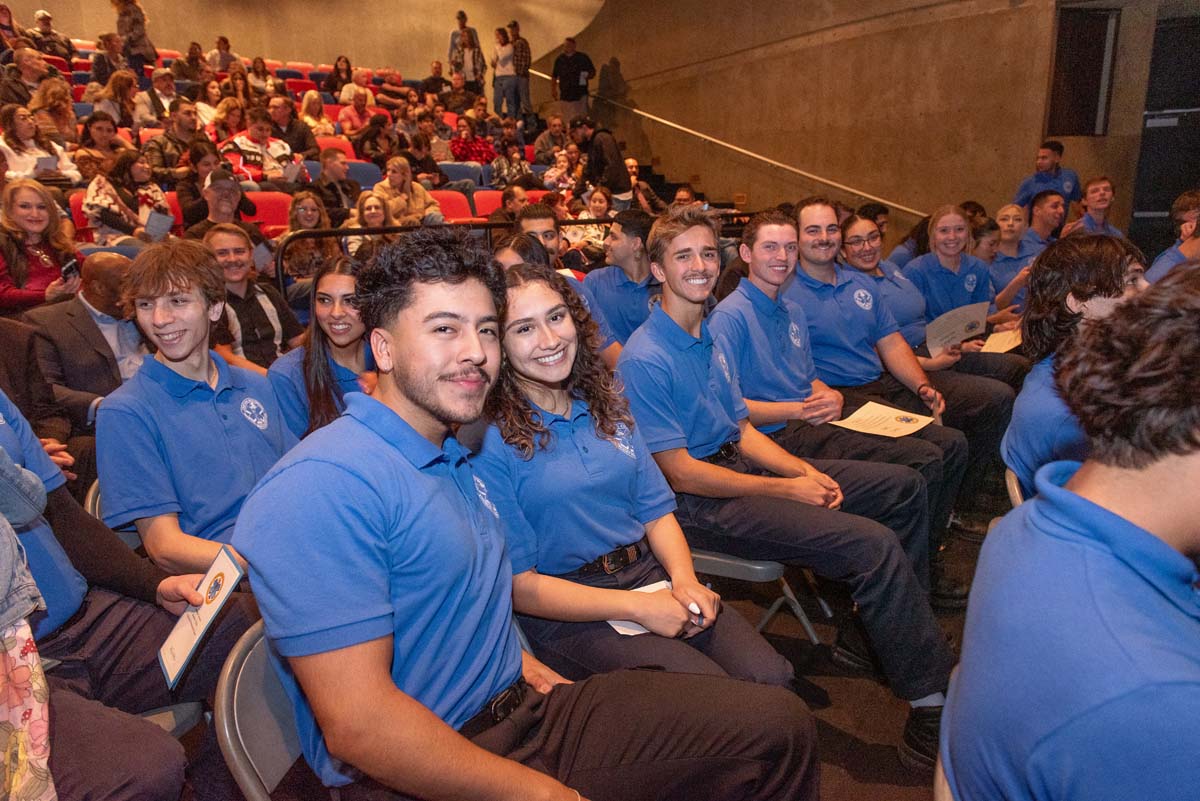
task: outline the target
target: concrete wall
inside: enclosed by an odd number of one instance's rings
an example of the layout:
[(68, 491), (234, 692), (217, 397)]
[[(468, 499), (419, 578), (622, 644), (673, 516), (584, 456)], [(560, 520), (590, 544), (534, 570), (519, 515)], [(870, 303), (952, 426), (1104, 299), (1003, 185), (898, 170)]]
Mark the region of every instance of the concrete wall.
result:
[[(456, 26), (454, 15), (460, 7), (468, 13), (470, 24), (478, 30), (487, 53), (493, 44), (492, 30), (517, 18), (537, 57), (562, 41), (562, 37), (578, 31), (592, 19), (603, 0), (556, 0), (552, 5), (531, 0), (507, 0), (501, 7), (475, 0), (430, 0), (426, 2), (389, 2), (375, 4), (345, 0), (141, 0), (150, 20), (147, 30), (157, 47), (185, 51), (193, 38), (210, 50), (217, 35), (227, 35), (239, 55), (331, 63), (338, 54), (347, 54), (353, 63), (371, 67), (395, 66), (407, 77), (425, 77), (432, 58), (445, 59), (450, 30)], [(55, 28), (77, 38), (93, 39), (102, 32), (115, 30), (115, 11), (106, 0), (18, 0), (9, 4), (20, 24), (31, 27), (33, 11), (45, 7), (55, 15)]]

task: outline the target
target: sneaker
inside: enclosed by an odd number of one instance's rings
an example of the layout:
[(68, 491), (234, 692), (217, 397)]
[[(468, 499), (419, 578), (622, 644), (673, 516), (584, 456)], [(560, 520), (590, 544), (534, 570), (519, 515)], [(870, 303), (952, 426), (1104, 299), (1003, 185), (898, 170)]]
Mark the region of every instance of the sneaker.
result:
[(938, 755), (940, 725), (943, 707), (928, 707), (912, 708), (905, 725), (901, 742), (898, 747), (898, 757), (905, 768), (913, 771), (933, 773)]

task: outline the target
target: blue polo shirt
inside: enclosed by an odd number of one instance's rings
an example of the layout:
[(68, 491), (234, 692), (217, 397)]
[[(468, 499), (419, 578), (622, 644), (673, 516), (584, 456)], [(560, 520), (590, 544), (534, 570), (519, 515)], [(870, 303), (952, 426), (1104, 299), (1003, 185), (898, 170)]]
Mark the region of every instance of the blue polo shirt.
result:
[(1043, 239), (1036, 231), (1030, 228), (1025, 231), (1022, 238), (1031, 248), (1035, 256), (1043, 251), (1051, 244), (1058, 239), (1052, 235)]
[(852, 268), (838, 267), (836, 271), (836, 284), (828, 284), (808, 276), (803, 270), (797, 268), (795, 280), (784, 291), (786, 296), (802, 308), (807, 319), (814, 363), (820, 379), (830, 386), (859, 386), (878, 379), (884, 370), (875, 348), (877, 341), (900, 330), (883, 301), (874, 279)]
[(538, 448), (528, 460), (504, 441), (498, 428), (492, 424), (472, 465), (484, 480), (503, 520), (513, 574), (536, 568), (539, 573), (554, 575), (570, 572), (616, 548), (639, 541), (645, 534), (645, 526), (675, 510), (675, 497), (636, 427), (618, 423), (614, 440), (600, 437), (586, 401), (575, 399), (567, 415), (555, 415), (534, 406), (534, 416), (547, 426), (550, 436), (545, 448)]
[(218, 369), (216, 388), (181, 375), (148, 354), (137, 374), (106, 398), (97, 412), (97, 461), (105, 523), (116, 529), (140, 519), (175, 512), (183, 532), (204, 539), (228, 542), (244, 498), (270, 467), (296, 442), (281, 413), (268, 380), (262, 376), (228, 364), (214, 352), (210, 354)]
[(929, 253), (915, 259), (903, 269), (904, 276), (919, 288), (926, 300), (926, 320), (931, 321), (949, 311), (963, 306), (981, 302), (993, 302), (995, 294), (992, 288), (991, 276), (986, 264), (973, 256), (963, 253), (957, 273), (941, 265), (936, 254)]
[(591, 291), (583, 282), (571, 275), (565, 277), (569, 286), (577, 293), (593, 320), (598, 326), (601, 339), (600, 350), (604, 350), (617, 341), (604, 311), (594, 298)]
[(1192, 561), (1147, 531), (1063, 488), (1079, 464), (1061, 461), (1043, 467), (1036, 475), (1037, 496), (1007, 515), (989, 535), (982, 548), (967, 613), (961, 661), (951, 683), (941, 725), (941, 760), (956, 800), (1064, 801), (1195, 800), (1200, 776), (1196, 747), (1200, 740), (1200, 575)]
[[(772, 300), (748, 279), (743, 277), (733, 292), (719, 303), (708, 319), (710, 329), (721, 350), (734, 360), (745, 399), (769, 402), (800, 402), (812, 395), (812, 382), (817, 376), (813, 360), (807, 319), (801, 306), (780, 292), (777, 300)], [(786, 424), (781, 422), (760, 427), (765, 434), (784, 428)]]
[(925, 342), (925, 299), (920, 289), (906, 277), (897, 265), (886, 260), (880, 262), (879, 267), (883, 276), (868, 276), (874, 280), (884, 305), (894, 318), (901, 334), (911, 347), (915, 349)]
[[(423, 704), (454, 729), (463, 726), (490, 698), (521, 676), (521, 650), (512, 626), (511, 573), (498, 514), (486, 483), (472, 472), (466, 451), (451, 437), (438, 449), (384, 404), (359, 392), (350, 394), (342, 417), (313, 433), (274, 466), (247, 499), (234, 535), (233, 546), (248, 559), (251, 581), (269, 636), (279, 656), (296, 657), (338, 650), (388, 636), (393, 637), (391, 677), (397, 688)], [(327, 786), (343, 785), (359, 777), (355, 770), (331, 758), (312, 713), (291, 671), (276, 656), (274, 665), (294, 706), (304, 756)]]
[[(46, 603), (47, 610), (35, 612), (28, 617), (36, 640), (40, 640), (56, 630), (78, 610), (88, 589), (86, 580), (73, 566), (44, 517), (40, 516), (19, 528), (14, 528), (26, 555), (30, 571)], [(66, 480), (60, 468), (51, 461), (25, 418), (4, 392), (0, 390), (0, 445), (16, 465), (26, 468), (39, 477), (48, 493), (63, 486)]]
[(631, 410), (651, 453), (685, 447), (693, 458), (702, 459), (718, 451), (723, 444), (740, 439), (739, 421), (749, 417), (736, 372), (736, 366), (713, 339), (706, 322), (701, 323), (701, 338), (692, 337), (656, 305), (646, 322), (630, 337), (618, 361), (617, 369), (623, 379)]
[(661, 286), (651, 274), (641, 282), (633, 282), (619, 265), (609, 265), (588, 273), (583, 282), (606, 319), (616, 340), (624, 345), (633, 333), (648, 317), (653, 306), (657, 305), (661, 297)]
[(1156, 257), (1151, 266), (1146, 272), (1145, 277), (1148, 282), (1154, 283), (1167, 275), (1173, 268), (1187, 260), (1180, 250), (1183, 241), (1179, 238), (1173, 246), (1164, 251)]
[[(275, 394), (284, 421), (297, 438), (303, 437), (309, 425), (309, 402), (303, 364), (306, 347), (292, 349), (274, 361), (268, 369), (267, 377)], [(340, 365), (331, 356), (328, 360), (336, 384), (344, 396), (348, 393), (361, 391), (357, 373)], [(364, 340), (363, 346), (365, 351), (367, 370), (374, 369), (373, 355), (368, 342)], [(340, 412), (345, 406), (344, 400), (336, 405)]]
[(1096, 222), (1090, 215), (1085, 213), (1080, 219), (1082, 228), (1092, 234), (1107, 235), (1120, 238), (1124, 237), (1124, 233), (1107, 221), (1102, 225)]
[(1034, 474), (1044, 465), (1054, 461), (1086, 459), (1090, 451), (1089, 442), (1077, 420), (1063, 401), (1055, 384), (1052, 354), (1035, 364), (1027, 376), (1020, 392), (1016, 397), (1010, 422), (1001, 443), (1001, 454), (1005, 464), (1018, 476), (1024, 498), (1030, 498), (1034, 491)]
[(1023, 207), (1028, 207), (1036, 194), (1043, 191), (1052, 190), (1062, 195), (1067, 203), (1082, 200), (1082, 191), (1077, 173), (1071, 169), (1059, 166), (1049, 173), (1037, 172), (1025, 178), (1021, 183), (1012, 202)]
[(915, 257), (915, 253), (916, 243), (910, 239), (906, 239), (894, 248), (887, 257), (887, 260), (901, 268)]
[[(1045, 246), (1039, 246), (1023, 237), (1018, 243), (1017, 256), (1011, 257), (997, 250), (989, 269), (994, 296), (1006, 288), (1021, 270), (1030, 264)], [(1027, 293), (1027, 287), (1021, 287), (1011, 304), (1018, 305), (1019, 310), (1023, 309)]]

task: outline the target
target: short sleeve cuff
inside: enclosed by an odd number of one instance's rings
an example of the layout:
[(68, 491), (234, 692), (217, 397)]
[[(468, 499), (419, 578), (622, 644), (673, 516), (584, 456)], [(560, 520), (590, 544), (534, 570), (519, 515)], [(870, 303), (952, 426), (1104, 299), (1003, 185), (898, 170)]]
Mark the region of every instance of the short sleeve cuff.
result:
[(273, 642), (281, 655), (285, 657), (299, 657), (332, 651), (352, 646), (394, 634), (392, 614), (386, 614), (362, 621), (358, 621), (329, 629), (279, 638), (273, 638)]

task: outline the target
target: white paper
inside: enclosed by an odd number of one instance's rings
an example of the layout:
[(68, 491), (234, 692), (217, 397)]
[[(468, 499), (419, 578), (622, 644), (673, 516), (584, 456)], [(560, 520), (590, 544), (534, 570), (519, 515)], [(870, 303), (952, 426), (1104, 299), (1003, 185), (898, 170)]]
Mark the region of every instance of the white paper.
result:
[(272, 264), (274, 260), (274, 256), (266, 244), (261, 242), (254, 247), (252, 254), (255, 266), (261, 272), (273, 273)]
[(223, 546), (198, 588), (204, 599), (201, 607), (189, 606), (179, 619), (159, 651), (159, 661), (169, 688), (173, 689), (196, 650), (201, 640), (239, 583), (244, 573), (228, 546)]
[[(608, 623), (620, 634), (626, 636), (633, 636), (648, 633), (648, 630), (636, 622), (620, 620), (609, 620)], [(633, 588), (632, 592), (656, 592), (663, 589), (671, 589), (673, 584), (668, 580), (664, 580), (641, 587)]]
[(168, 235), (175, 224), (175, 219), (173, 215), (165, 214), (151, 210), (147, 217), (143, 222), (143, 226), (147, 234), (153, 242), (157, 242), (161, 241)]
[(986, 329), (986, 319), (989, 305), (986, 301), (953, 309), (938, 317), (926, 326), (926, 341), (931, 357), (935, 357), (947, 349), (970, 338), (982, 335)]
[(36, 163), (36, 171), (42, 171), (52, 172), (58, 170), (59, 160), (56, 156), (46, 156), (37, 158)]
[(908, 436), (935, 421), (933, 417), (920, 415), (874, 402), (868, 402), (847, 418), (839, 421), (832, 421), (830, 424), (858, 432), (893, 437)]
[(1022, 344), (1022, 333), (1020, 327), (1009, 331), (997, 332), (990, 335), (986, 341), (981, 351), (987, 353), (1005, 353)]
[(296, 182), (300, 173), (304, 168), (302, 162), (294, 161), (283, 166), (282, 171), (284, 180), (288, 182)]

